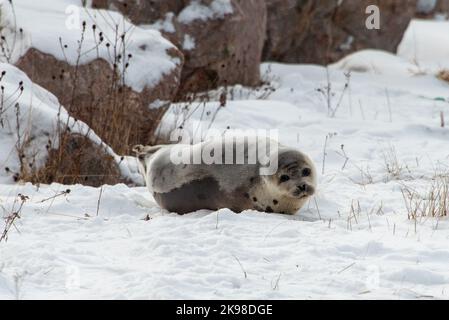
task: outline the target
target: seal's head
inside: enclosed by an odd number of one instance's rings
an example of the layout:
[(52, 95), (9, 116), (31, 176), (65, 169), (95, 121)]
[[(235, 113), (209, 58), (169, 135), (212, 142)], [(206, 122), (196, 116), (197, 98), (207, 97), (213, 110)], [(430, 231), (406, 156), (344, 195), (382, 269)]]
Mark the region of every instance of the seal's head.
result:
[(310, 158), (304, 154), (296, 150), (289, 149), (287, 150), (280, 150), (278, 157), (278, 169), (276, 173), (270, 177), (271, 183), (277, 186), (277, 188), (290, 197), (303, 201), (314, 194), (316, 190), (316, 170), (314, 165)]

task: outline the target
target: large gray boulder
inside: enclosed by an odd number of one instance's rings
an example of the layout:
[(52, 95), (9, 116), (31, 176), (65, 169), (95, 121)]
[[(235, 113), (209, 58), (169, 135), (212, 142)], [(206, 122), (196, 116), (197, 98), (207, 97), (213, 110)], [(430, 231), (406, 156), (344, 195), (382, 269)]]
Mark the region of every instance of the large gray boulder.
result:
[[(265, 45), (263, 59), (268, 60), (296, 63), (312, 63), (327, 64), (338, 60), (350, 53), (361, 49), (372, 48), (395, 52), (409, 23), (415, 14), (416, 6), (416, 0), (363, 0), (359, 1), (319, 0), (265, 0), (268, 8), (268, 21), (267, 40)], [(368, 16), (365, 9), (370, 5), (377, 5), (380, 10), (380, 30), (367, 30), (365, 23)]]
[(182, 72), (181, 93), (201, 91), (215, 88), (220, 85), (226, 85), (239, 84), (253, 86), (260, 84), (260, 64), (266, 32), (266, 19), (267, 13), (265, 4), (263, 0), (168, 0), (140, 1), (132, 0), (125, 3), (118, 0), (93, 0), (93, 6), (118, 10), (125, 14), (136, 24), (146, 24), (158, 29), (182, 51), (185, 57), (185, 62)]

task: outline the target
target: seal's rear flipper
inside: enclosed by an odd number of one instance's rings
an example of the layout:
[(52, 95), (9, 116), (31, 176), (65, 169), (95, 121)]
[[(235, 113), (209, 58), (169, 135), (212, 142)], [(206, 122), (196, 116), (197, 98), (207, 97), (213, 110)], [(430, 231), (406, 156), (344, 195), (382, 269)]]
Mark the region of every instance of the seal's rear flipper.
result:
[(138, 156), (144, 155), (149, 155), (153, 154), (159, 150), (163, 147), (163, 145), (151, 146), (135, 145), (132, 150)]

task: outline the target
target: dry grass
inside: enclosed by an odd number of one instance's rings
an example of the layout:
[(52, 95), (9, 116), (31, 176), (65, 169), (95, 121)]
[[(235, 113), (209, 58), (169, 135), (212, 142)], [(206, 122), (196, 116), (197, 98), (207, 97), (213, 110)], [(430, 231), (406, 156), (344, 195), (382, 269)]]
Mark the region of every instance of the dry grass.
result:
[(336, 114), (340, 107), (346, 94), (350, 89), (351, 72), (345, 73), (345, 82), (344, 86), (339, 95), (336, 94), (333, 90), (329, 69), (329, 67), (326, 67), (326, 80), (327, 82), (325, 86), (316, 89), (317, 92), (321, 94), (321, 95), (325, 101), (327, 109), (328, 116), (335, 119)]
[(402, 193), (409, 219), (416, 221), (421, 218), (429, 217), (436, 218), (440, 218), (447, 217), (449, 213), (449, 175), (436, 175), (425, 192), (420, 192), (408, 186), (403, 186)]
[[(32, 144), (34, 139), (31, 128), (23, 126), (32, 126), (31, 119), (27, 119), (31, 114), (24, 114), (18, 100), (25, 90), (20, 82), (17, 92), (10, 96), (6, 96), (3, 89), (0, 95), (1, 105), (4, 112), (9, 109), (14, 110), (14, 119), (4, 119), (0, 113), (0, 118), (3, 125), (10, 129), (16, 140), (15, 146), (11, 152), (16, 154), (19, 164), (18, 172), (14, 172), (8, 167), (4, 168), (5, 172), (11, 175), (14, 181), (29, 181), (37, 184), (42, 183), (48, 184), (54, 182), (66, 184), (74, 184), (79, 183), (94, 186), (123, 182), (115, 160), (106, 150), (106, 146), (99, 146), (92, 142), (88, 136), (90, 132), (83, 135), (72, 133), (70, 127), (65, 123), (61, 123), (54, 136), (49, 136), (47, 142), (41, 146), (36, 146), (41, 150), (47, 150), (48, 154), (45, 165), (41, 167), (36, 165), (36, 154), (30, 151), (36, 147)], [(56, 148), (53, 141), (58, 141)], [(7, 104), (2, 101), (9, 101)]]
[[(154, 136), (156, 144), (165, 144), (176, 143), (176, 141), (172, 141), (170, 137), (175, 133), (175, 137), (186, 131), (191, 139), (191, 141), (181, 141), (184, 143), (194, 143), (193, 139), (203, 140), (213, 125), (218, 115), (228, 104), (229, 92), (227, 86), (212, 92), (194, 93), (186, 94), (179, 98), (181, 102), (171, 105), (166, 114), (173, 117), (170, 122), (166, 119), (164, 128), (160, 125)], [(192, 123), (193, 115), (200, 113), (198, 125), (192, 128), (193, 132), (189, 133), (189, 128)], [(208, 103), (212, 101), (216, 101), (217, 98), (219, 102), (214, 108), (208, 108)], [(206, 125), (203, 128), (202, 124)], [(159, 122), (164, 118), (162, 117)], [(218, 97), (218, 92), (220, 92)]]
[(408, 164), (402, 161), (398, 157), (397, 152), (394, 146), (390, 145), (382, 151), (382, 154), (384, 162), (384, 167), (387, 174), (385, 181), (386, 182), (394, 180), (410, 180), (416, 178), (412, 172)]
[(374, 206), (369, 210), (363, 210), (360, 204), (360, 200), (352, 200), (347, 220), (347, 229), (352, 231), (353, 225), (354, 223), (358, 225), (362, 218), (362, 217), (366, 216), (368, 223), (369, 230), (372, 231), (371, 219), (370, 217), (374, 215), (381, 216), (379, 215), (384, 215), (384, 210), (383, 201), (379, 204)]
[(405, 167), (398, 159), (396, 150), (393, 146), (389, 146), (387, 149), (382, 151), (383, 158), (384, 162), (384, 166), (386, 171), (388, 175), (387, 180), (397, 180), (401, 179), (402, 174), (405, 169)]
[[(119, 30), (115, 22), (109, 20), (111, 28), (115, 27), (112, 38), (107, 38), (105, 34), (97, 24), (87, 25), (84, 21), (77, 50), (78, 59), (76, 65), (67, 70), (66, 66), (70, 66), (67, 60), (60, 65), (61, 73), (52, 84), (70, 115), (89, 124), (93, 131), (118, 154), (130, 154), (132, 145), (143, 143), (149, 143), (166, 109), (155, 110), (150, 116), (141, 106), (141, 96), (126, 85), (126, 71), (133, 62), (133, 55), (126, 51), (130, 40), (127, 32), (132, 33), (132, 30)], [(109, 54), (108, 61), (98, 59), (91, 65), (80, 65), (81, 57), (87, 52), (97, 49), (97, 56), (99, 47), (106, 47)], [(83, 41), (86, 33), (93, 33), (96, 43), (95, 48), (87, 48)], [(65, 58), (67, 48), (64, 44), (64, 39), (60, 39), (60, 47)]]
[(19, 194), (16, 198), (13, 205), (10, 213), (4, 217), (5, 222), (5, 226), (0, 236), (0, 242), (5, 241), (5, 243), (8, 239), (8, 235), (11, 228), (14, 227), (16, 228), (15, 224), (14, 224), (16, 220), (21, 218), (21, 213), (23, 208), (25, 204), (29, 199), (29, 197), (25, 195), (21, 194)]
[(49, 155), (46, 163), (44, 167), (33, 171), (27, 176), (22, 176), (23, 180), (30, 181), (37, 184), (42, 183), (48, 184), (55, 182), (67, 185), (78, 184), (93, 186), (100, 186), (104, 184), (115, 184), (119, 182), (124, 182), (113, 157), (107, 154), (103, 147), (97, 146), (86, 137), (81, 135), (71, 135), (66, 132), (61, 137), (62, 139), (59, 148), (49, 150)]

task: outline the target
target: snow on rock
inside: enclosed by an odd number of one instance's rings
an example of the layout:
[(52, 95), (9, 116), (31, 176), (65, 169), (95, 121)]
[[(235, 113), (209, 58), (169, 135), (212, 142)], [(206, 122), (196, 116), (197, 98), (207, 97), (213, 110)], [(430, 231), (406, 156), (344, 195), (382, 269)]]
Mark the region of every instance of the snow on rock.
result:
[[(58, 126), (68, 125), (73, 135), (77, 134), (88, 137), (98, 148), (97, 156), (101, 157), (104, 152), (113, 158), (122, 175), (132, 181), (140, 182), (141, 180), (131, 158), (123, 159), (114, 153), (112, 149), (104, 145), (100, 138), (93, 133), (87, 125), (68, 116), (67, 112), (54, 95), (30, 80), (27, 75), (12, 65), (5, 63), (0, 63), (0, 73), (2, 74), (0, 83), (2, 87), (0, 114), (0, 183), (12, 183), (14, 176), (18, 177), (21, 172), (21, 162), (25, 170), (37, 170), (43, 167), (47, 160), (49, 150), (59, 148)], [(21, 161), (20, 155), (24, 153)]]
[(189, 35), (187, 33), (185, 36), (184, 34), (184, 39), (183, 44), (182, 46), (183, 50), (189, 51), (194, 49), (195, 47), (195, 39)]
[(175, 17), (174, 13), (172, 12), (168, 12), (163, 20), (162, 19), (157, 21), (149, 26), (151, 29), (155, 29), (166, 33), (175, 33), (176, 31), (173, 21)]
[[(132, 21), (137, 24), (145, 24), (141, 27), (159, 30), (183, 51), (185, 58), (185, 62), (182, 73), (181, 89), (182, 93), (205, 91), (221, 85), (241, 84), (247, 86), (259, 86), (260, 78), (259, 70), (264, 43), (266, 36), (266, 21), (267, 11), (264, 1), (256, 0), (239, 1), (235, 0), (199, 0), (183, 1), (167, 0), (143, 1), (129, 0), (126, 7), (118, 0), (94, 0), (93, 5), (120, 11)], [(132, 6), (133, 10), (128, 9)]]
[(198, 0), (191, 0), (189, 5), (184, 8), (179, 14), (178, 19), (179, 22), (186, 24), (192, 23), (193, 21), (198, 20), (205, 21), (209, 19), (222, 19), (227, 15), (233, 13), (233, 9), (232, 5), (231, 0), (214, 0), (208, 5), (204, 5)]
[[(65, 61), (74, 66), (78, 63), (82, 65), (89, 63), (98, 58), (108, 61), (112, 67), (114, 52), (113, 46), (116, 38), (119, 51), (123, 50), (119, 38), (122, 34), (126, 34), (126, 54), (133, 54), (132, 62), (126, 70), (126, 84), (139, 93), (146, 87), (152, 88), (159, 84), (165, 75), (169, 74), (182, 63), (180, 59), (169, 54), (168, 50), (175, 50), (174, 46), (167, 40), (162, 37), (158, 31), (142, 29), (131, 24), (116, 12), (108, 12), (82, 7), (81, 0), (46, 0), (35, 2), (24, 0), (17, 0), (13, 2), (14, 9), (7, 0), (2, 0), (0, 4), (2, 13), (0, 25), (8, 30), (3, 30), (11, 47), (9, 61), (14, 64), (32, 47), (43, 53), (49, 54), (61, 61)], [(84, 34), (83, 45), (80, 56), (78, 61), (78, 42), (81, 37), (83, 20), (87, 23), (87, 29)], [(92, 31), (92, 24), (96, 24), (96, 33)], [(119, 64), (120, 71), (124, 71), (124, 64)], [(109, 48), (105, 45), (108, 41), (112, 45)], [(104, 39), (100, 42), (100, 31)], [(63, 49), (59, 39), (67, 48)], [(18, 32), (19, 27), (24, 32)]]
[(82, 7), (81, 2), (73, 0), (45, 0), (39, 3), (22, 0), (11, 3), (7, 1), (1, 2), (2, 24), (9, 50), (3, 59), (12, 62), (31, 77), (32, 81), (52, 92), (74, 117), (87, 123), (110, 146), (122, 154), (129, 154), (132, 145), (149, 143), (152, 139), (154, 128), (163, 110), (150, 109), (151, 103), (158, 100), (167, 101), (174, 99), (179, 87), (183, 62), (183, 54), (157, 31), (143, 29), (132, 24), (119, 13)]
[[(26, 148), (28, 159), (33, 155), (36, 162), (36, 167), (41, 167), (45, 162), (47, 154), (46, 146), (48, 145), (48, 141), (56, 136), (56, 132), (58, 107), (58, 102), (55, 97), (38, 86), (34, 85), (24, 73), (11, 65), (4, 63), (0, 63), (0, 71), (3, 75), (0, 82), (3, 89), (1, 94), (3, 103), (0, 109), (0, 168), (0, 177), (2, 183), (6, 181), (12, 182), (11, 175), (20, 172), (19, 150), (29, 139), (31, 144)], [(63, 121), (67, 116), (62, 109), (61, 120)]]

